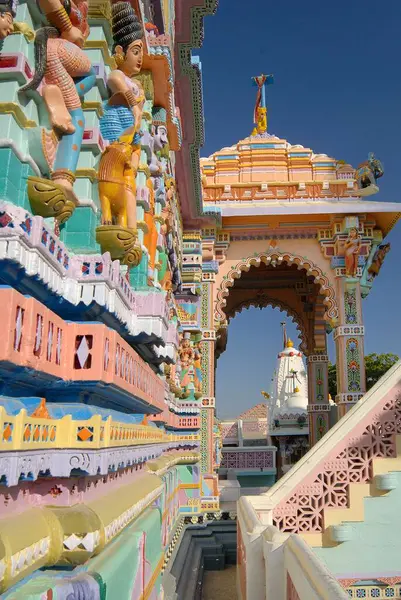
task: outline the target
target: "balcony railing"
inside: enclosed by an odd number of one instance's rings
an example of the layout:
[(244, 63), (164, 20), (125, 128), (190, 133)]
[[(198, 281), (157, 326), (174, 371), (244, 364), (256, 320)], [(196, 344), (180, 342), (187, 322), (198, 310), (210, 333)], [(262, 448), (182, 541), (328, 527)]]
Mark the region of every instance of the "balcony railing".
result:
[(186, 443), (199, 443), (199, 435), (191, 434), (187, 436), (171, 434), (152, 426), (137, 424), (129, 424), (113, 421), (111, 417), (103, 421), (100, 415), (96, 415), (86, 420), (74, 420), (70, 414), (58, 419), (40, 418), (29, 416), (24, 408), (16, 415), (8, 415), (4, 407), (0, 406), (0, 451), (32, 450), (66, 448), (96, 449), (116, 447), (179, 442)]
[(164, 383), (128, 344), (114, 331), (101, 324), (93, 323), (68, 323), (34, 299), (23, 296), (11, 288), (2, 288), (0, 292), (0, 300), (2, 307), (3, 340), (0, 349), (0, 369), (13, 370), (24, 368), (23, 377), (28, 378), (43, 375), (45, 387), (50, 375), (52, 388), (58, 389), (54, 379), (76, 382), (99, 382), (104, 385), (114, 386), (124, 399), (125, 406), (130, 406), (130, 394), (132, 398), (132, 410), (137, 406), (146, 412), (155, 413), (164, 410)]

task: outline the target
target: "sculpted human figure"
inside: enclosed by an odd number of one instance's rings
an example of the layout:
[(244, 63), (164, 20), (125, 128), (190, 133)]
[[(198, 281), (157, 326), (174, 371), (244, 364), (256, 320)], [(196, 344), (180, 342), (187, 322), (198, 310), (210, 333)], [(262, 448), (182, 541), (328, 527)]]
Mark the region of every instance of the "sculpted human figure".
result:
[(358, 258), (360, 253), (361, 247), (361, 241), (358, 230), (355, 228), (351, 228), (347, 239), (344, 245), (345, 253), (345, 260), (346, 276), (351, 277), (355, 277), (357, 272), (358, 262)]
[(152, 122), (151, 135), (147, 134), (144, 137), (144, 142), (148, 149), (148, 165), (150, 173), (150, 177), (147, 182), (147, 186), (149, 191), (149, 210), (145, 212), (144, 218), (147, 228), (147, 232), (144, 237), (144, 244), (148, 250), (149, 256), (148, 268), (149, 274), (149, 285), (153, 282), (154, 277), (155, 261), (158, 236), (155, 220), (155, 201), (160, 200), (164, 205), (165, 201), (165, 190), (163, 174), (163, 165), (159, 158), (159, 154), (165, 147), (168, 143), (166, 120), (166, 112), (164, 108), (160, 107), (154, 107), (152, 113), (153, 118)]
[(87, 18), (88, 8), (87, 0), (65, 0), (61, 3), (57, 0), (40, 0), (40, 6), (52, 26), (39, 29), (36, 33), (35, 42), (35, 72), (31, 81), (22, 88), (21, 92), (36, 90), (43, 81), (42, 96), (48, 112), (51, 126), (56, 137), (51, 138), (54, 145), (48, 152), (54, 160), (50, 160), (51, 179), (64, 190), (66, 197), (76, 200), (72, 190), (85, 126), (84, 117), (81, 102), (83, 97), (94, 85), (96, 76), (88, 58), (82, 48), (90, 32)]
[(194, 352), (191, 343), (190, 338), (190, 334), (185, 333), (181, 341), (179, 350), (179, 354), (181, 366), (181, 387), (185, 390), (191, 382), (191, 375), (190, 370), (193, 365), (194, 357)]
[(136, 189), (135, 180), (138, 168), (140, 155), (140, 129), (145, 98), (142, 87), (138, 81), (133, 78), (141, 71), (143, 56), (143, 29), (132, 6), (127, 2), (119, 2), (112, 6), (112, 26), (114, 45), (114, 55), (118, 68), (112, 71), (108, 79), (108, 86), (111, 96), (104, 106), (104, 115), (99, 123), (103, 137), (111, 143), (103, 154), (99, 167), (99, 194), (102, 211), (102, 225), (118, 225), (136, 230)]
[(8, 0), (2, 0), (0, 3), (0, 40), (4, 39), (14, 31), (14, 19), (16, 15), (16, 3), (12, 1)]
[(379, 273), (383, 263), (387, 254), (391, 250), (391, 245), (388, 243), (383, 245), (379, 246), (375, 253), (371, 264), (369, 268), (368, 267), (368, 272), (372, 278), (372, 279), (376, 277)]

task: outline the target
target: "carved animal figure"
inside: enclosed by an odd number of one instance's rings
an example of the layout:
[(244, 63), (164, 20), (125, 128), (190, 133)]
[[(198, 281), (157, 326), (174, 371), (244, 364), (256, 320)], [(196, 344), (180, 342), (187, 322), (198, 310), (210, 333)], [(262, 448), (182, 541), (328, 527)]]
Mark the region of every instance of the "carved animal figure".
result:
[(369, 153), (368, 160), (360, 164), (356, 170), (356, 178), (359, 189), (365, 189), (376, 184), (377, 179), (383, 176), (384, 172), (383, 166), (380, 160), (375, 158), (374, 153)]
[(135, 173), (132, 163), (132, 158), (136, 150), (132, 144), (121, 141), (111, 143), (104, 151), (100, 162), (98, 175), (99, 181), (99, 194), (101, 206), (102, 218), (102, 225), (118, 225), (125, 228), (127, 227), (135, 228), (136, 224), (136, 205), (135, 196), (136, 192), (135, 179)]

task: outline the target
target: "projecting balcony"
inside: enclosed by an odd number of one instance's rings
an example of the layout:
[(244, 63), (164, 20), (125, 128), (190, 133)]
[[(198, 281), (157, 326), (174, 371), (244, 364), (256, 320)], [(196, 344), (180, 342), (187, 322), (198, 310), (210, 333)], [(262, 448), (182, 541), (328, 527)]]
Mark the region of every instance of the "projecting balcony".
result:
[(200, 419), (199, 415), (183, 415), (177, 414), (169, 410), (166, 404), (162, 413), (154, 416), (150, 419), (156, 422), (163, 423), (167, 429), (176, 430), (196, 430), (200, 429)]
[(163, 411), (165, 390), (164, 383), (127, 343), (114, 331), (99, 323), (76, 323), (66, 322), (33, 298), (26, 297), (10, 288), (1, 288), (0, 295), (2, 310), (3, 340), (0, 350), (0, 376), (4, 382), (3, 393), (13, 396), (21, 395), (26, 396), (27, 388), (46, 397), (50, 401), (83, 401), (91, 405), (105, 406), (126, 412), (153, 414)]

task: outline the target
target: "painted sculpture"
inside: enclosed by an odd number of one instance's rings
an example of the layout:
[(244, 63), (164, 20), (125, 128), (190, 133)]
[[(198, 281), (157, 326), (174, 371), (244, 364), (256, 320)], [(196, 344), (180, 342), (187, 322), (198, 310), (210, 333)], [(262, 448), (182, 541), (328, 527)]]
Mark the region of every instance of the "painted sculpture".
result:
[(152, 285), (155, 279), (156, 253), (158, 238), (158, 233), (155, 220), (156, 212), (155, 202), (157, 201), (164, 205), (166, 201), (166, 196), (164, 182), (164, 168), (159, 158), (161, 152), (167, 146), (168, 142), (166, 120), (166, 112), (164, 108), (155, 106), (152, 111), (152, 124), (151, 133), (144, 134), (144, 145), (147, 149), (148, 165), (150, 176), (147, 181), (146, 185), (149, 191), (149, 209), (145, 212), (144, 219), (146, 226), (146, 232), (144, 238), (144, 243), (148, 251), (148, 284)]
[(252, 136), (261, 135), (267, 132), (267, 115), (266, 96), (265, 87), (274, 83), (274, 79), (273, 75), (265, 75), (261, 75), (252, 78), (253, 84), (258, 88), (254, 111), (254, 121), (255, 127), (252, 132)]
[(390, 251), (391, 247), (390, 243), (386, 243), (388, 244), (380, 245), (376, 251), (373, 257), (372, 262), (368, 269), (368, 272), (371, 279), (374, 279), (379, 273), (388, 252)]
[(344, 244), (345, 256), (345, 262), (346, 276), (351, 278), (356, 277), (358, 265), (358, 258), (360, 253), (361, 247), (361, 241), (359, 233), (356, 228), (351, 228), (349, 232), (348, 236)]
[(188, 397), (190, 393), (190, 389), (189, 386), (192, 382), (193, 369), (194, 359), (194, 350), (193, 350), (190, 338), (190, 333), (186, 332), (181, 339), (179, 351), (180, 364), (181, 366), (180, 381), (183, 392), (183, 397)]
[(194, 368), (194, 373), (195, 395), (196, 400), (202, 396), (202, 379), (203, 381), (202, 372), (202, 368), (201, 364), (202, 358), (202, 354), (201, 343), (199, 342), (195, 344), (194, 351), (194, 360), (193, 364)]
[(0, 40), (4, 39), (14, 31), (14, 19), (16, 15), (16, 3), (12, 1), (8, 0), (4, 0), (0, 2)]
[(384, 170), (381, 161), (375, 158), (374, 153), (369, 153), (368, 160), (360, 164), (356, 170), (355, 176), (357, 183), (358, 190), (357, 193), (360, 196), (367, 196), (378, 192), (377, 179), (383, 176)]
[(82, 102), (83, 96), (95, 85), (96, 75), (88, 57), (82, 49), (89, 32), (87, 17), (88, 7), (86, 0), (65, 1), (62, 5), (54, 0), (43, 1), (42, 5), (51, 27), (43, 27), (36, 32), (35, 43), (35, 72), (31, 81), (19, 90), (24, 94), (37, 90), (42, 83), (42, 97), (47, 110), (51, 131), (42, 131), (41, 136), (42, 151), (46, 165), (42, 170), (47, 172), (51, 179), (35, 177), (28, 178), (28, 195), (34, 212), (45, 217), (54, 216), (60, 224), (69, 218), (77, 203), (73, 188), (80, 149), (82, 144), (85, 122)]
[[(4, 40), (9, 35), (16, 32), (19, 32), (23, 34), (28, 42), (32, 42), (35, 38), (35, 33), (29, 26), (29, 25), (23, 22), (19, 22), (15, 21), (17, 4), (16, 0), (0, 0), (0, 40)], [(39, 4), (44, 12), (46, 7), (45, 4), (46, 0), (40, 0)], [(51, 0), (49, 7), (53, 2), (59, 4), (59, 0)]]
[(145, 98), (140, 82), (132, 78), (140, 73), (143, 57), (143, 28), (130, 4), (126, 2), (120, 2), (112, 6), (112, 24), (114, 47), (114, 55), (118, 68), (111, 73), (108, 79), (108, 87), (111, 95), (104, 107), (104, 116), (101, 121), (100, 128), (105, 139), (111, 142), (102, 155), (99, 166), (99, 195), (102, 213), (101, 226), (96, 229), (97, 240), (104, 252), (109, 251), (113, 259), (119, 259), (130, 267), (136, 266), (141, 262), (142, 250), (137, 242), (136, 197), (136, 178), (140, 156), (140, 129)]

